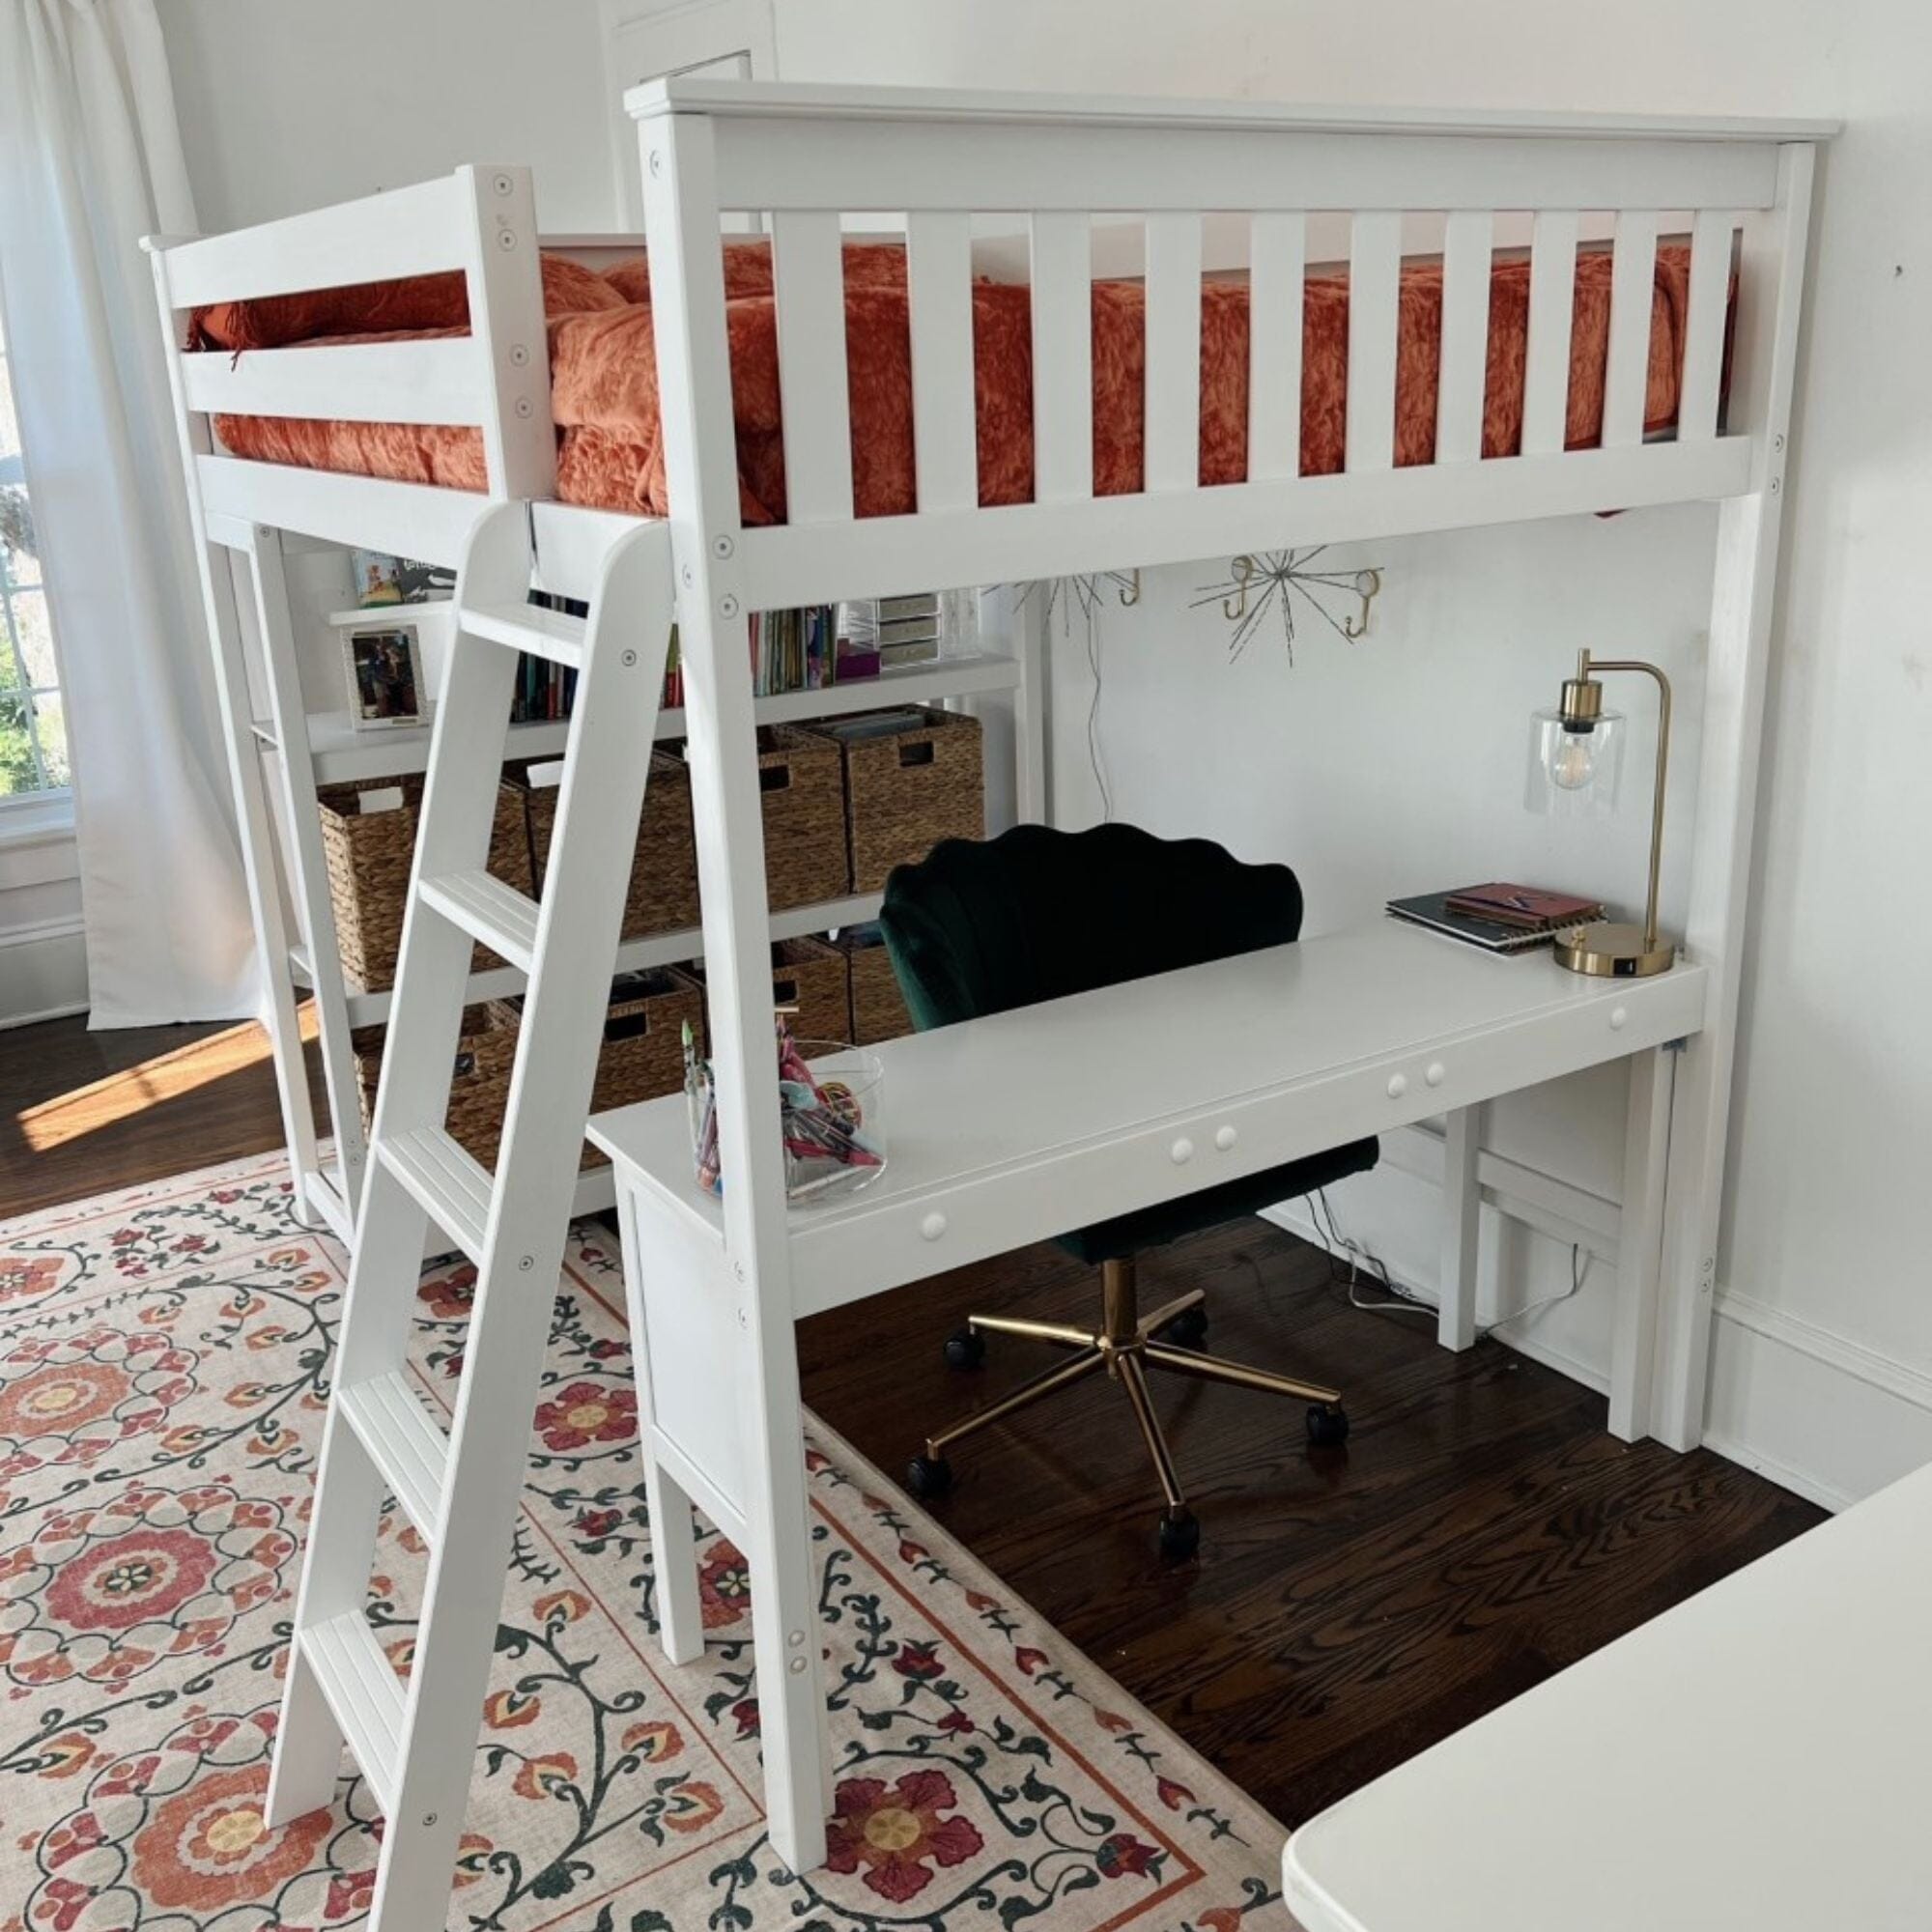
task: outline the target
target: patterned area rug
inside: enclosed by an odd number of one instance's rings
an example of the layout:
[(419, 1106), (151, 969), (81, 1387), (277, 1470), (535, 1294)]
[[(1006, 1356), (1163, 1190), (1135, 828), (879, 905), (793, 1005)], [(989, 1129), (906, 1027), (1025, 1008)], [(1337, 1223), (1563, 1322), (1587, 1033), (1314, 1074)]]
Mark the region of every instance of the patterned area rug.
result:
[[(721, 1537), (703, 1544), (704, 1659), (673, 1669), (656, 1647), (652, 1571), (614, 1243), (588, 1224), (575, 1231), (559, 1293), (448, 1926), (512, 1932), (865, 1932), (889, 1927), (1218, 1932), (1289, 1923), (1274, 1890), (1282, 1831), (1158, 1725), (837, 1437), (814, 1424), (809, 1460), (837, 1778), (829, 1869), (797, 1877), (773, 1857), (763, 1830), (745, 1563)], [(15, 1932), (319, 1932), (366, 1917), (381, 1827), (363, 1783), (345, 1777), (334, 1805), (270, 1833), (261, 1817), (342, 1273), (340, 1250), (292, 1222), (285, 1167), (266, 1158), (0, 1226), (0, 1928)], [(471, 1274), (447, 1264), (425, 1271), (416, 1315), (414, 1372), (446, 1411), (461, 1364)], [(385, 1521), (369, 1607), (399, 1672), (411, 1662), (422, 1544), (399, 1517)]]

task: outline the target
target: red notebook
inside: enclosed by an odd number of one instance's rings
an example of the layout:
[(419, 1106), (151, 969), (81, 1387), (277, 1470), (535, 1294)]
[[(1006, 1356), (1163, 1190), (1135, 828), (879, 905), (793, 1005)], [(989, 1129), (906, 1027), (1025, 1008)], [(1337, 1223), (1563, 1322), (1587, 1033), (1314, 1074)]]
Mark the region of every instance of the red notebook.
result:
[(1445, 905), (1452, 910), (1510, 925), (1538, 930), (1548, 930), (1602, 917), (1602, 903), (1584, 897), (1507, 883), (1493, 882), (1456, 891), (1445, 895)]

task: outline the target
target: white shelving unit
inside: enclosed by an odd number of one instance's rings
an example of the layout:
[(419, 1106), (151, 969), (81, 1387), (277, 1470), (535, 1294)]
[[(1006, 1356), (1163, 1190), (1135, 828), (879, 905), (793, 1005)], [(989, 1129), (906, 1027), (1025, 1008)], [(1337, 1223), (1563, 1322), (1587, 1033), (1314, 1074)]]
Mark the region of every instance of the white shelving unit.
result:
[[(756, 712), (759, 724), (799, 724), (902, 703), (940, 703), (981, 694), (1010, 692), (1020, 683), (1021, 666), (1017, 657), (991, 651), (954, 655), (933, 662), (886, 669), (874, 678), (821, 690), (789, 693), (757, 699)], [(317, 783), (356, 782), (424, 770), (428, 759), (430, 728), (356, 731), (344, 711), (310, 714), (305, 721)], [(509, 739), (512, 756), (522, 758), (561, 757), (568, 728), (567, 721), (512, 725)], [(655, 735), (660, 742), (686, 736), (684, 711), (672, 708), (662, 713)], [(272, 727), (260, 721), (256, 734), (272, 747)]]
[[(282, 805), (277, 870), (295, 917), (287, 956), (270, 966), (280, 980), (270, 1010), (291, 1011), (301, 993), (313, 996), (327, 1079), (333, 1159), (319, 1151), (321, 1136), (293, 1115), (307, 1094), (298, 1027), (270, 1026), (295, 1168), (305, 1205), (346, 1242), (352, 1239), (366, 1152), (350, 1043), (352, 1030), (387, 1021), (392, 993), (363, 990), (341, 972), (315, 797), (320, 786), (375, 782), (425, 771), (433, 727), (357, 731), (345, 711), (308, 712), (302, 708), (292, 620), (285, 600), (259, 612), (267, 714), (252, 721), (258, 751), (275, 774)], [(980, 697), (1005, 701), (1011, 710), (1011, 797), (1018, 817), (1044, 815), (1045, 760), (1041, 666), (1032, 626), (1016, 624), (1012, 649), (957, 652), (842, 685), (760, 697), (754, 707), (759, 724), (798, 724), (905, 704), (961, 705)], [(875, 918), (881, 895), (873, 892), (773, 912), (769, 923), (773, 940), (834, 931)], [(613, 972), (680, 963), (702, 955), (703, 932), (695, 926), (622, 943)], [(562, 757), (570, 724), (560, 721), (513, 725), (506, 746), (510, 758)], [(465, 996), (469, 1005), (521, 993), (526, 984), (525, 973), (508, 965), (469, 976)], [(604, 1166), (584, 1173), (578, 1189), (577, 1212), (595, 1212), (614, 1204), (611, 1170)], [(672, 708), (660, 714), (654, 736), (662, 742), (686, 736), (685, 713)], [(999, 776), (988, 735), (989, 792)]]

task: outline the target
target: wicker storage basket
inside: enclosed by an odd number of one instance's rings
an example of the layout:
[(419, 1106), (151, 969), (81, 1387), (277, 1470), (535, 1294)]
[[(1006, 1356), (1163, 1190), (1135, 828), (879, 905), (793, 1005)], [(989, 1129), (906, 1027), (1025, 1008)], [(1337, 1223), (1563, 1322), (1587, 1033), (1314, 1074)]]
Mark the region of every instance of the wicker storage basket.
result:
[[(703, 1038), (703, 1000), (701, 990), (688, 976), (656, 969), (621, 977), (614, 984), (593, 1091), (592, 1112), (601, 1113), (679, 1091), (684, 1081), (682, 1028), (688, 1020), (696, 1041)], [(606, 1164), (608, 1157), (586, 1144), (584, 1166)]]
[[(839, 951), (820, 938), (802, 936), (772, 943), (773, 1007), (792, 1009), (785, 1016), (795, 1038), (843, 1041), (850, 1017), (845, 957)], [(702, 961), (670, 970), (686, 980), (701, 992), (706, 980)], [(709, 1051), (709, 1019), (707, 1010), (705, 1037)]]
[[(374, 992), (393, 986), (423, 784), (419, 774), (388, 780), (320, 787), (317, 794), (331, 904), (343, 971), (360, 991)], [(527, 895), (533, 892), (531, 860), (521, 794), (504, 783), (498, 787), (488, 867), (494, 875)], [(484, 947), (474, 948), (472, 971), (504, 964)], [(364, 804), (386, 793), (389, 803)]]
[[(697, 925), (699, 905), (689, 770), (682, 759), (654, 750), (621, 931), (626, 940)], [(536, 888), (541, 891), (558, 805), (561, 761), (525, 761), (505, 768), (505, 784), (515, 790), (524, 811)], [(547, 777), (549, 782), (531, 782), (532, 771)]]
[(775, 725), (758, 728), (758, 764), (769, 905), (775, 910), (844, 897), (850, 889), (844, 825), (843, 785), (838, 749), (819, 734), (792, 726)]
[(870, 923), (844, 930), (832, 942), (847, 961), (851, 1020), (850, 1042), (862, 1046), (904, 1036), (915, 1030), (878, 924)]
[[(496, 1001), (465, 1009), (445, 1125), (451, 1136), (486, 1168), (495, 1169), (518, 1037), (518, 1014), (511, 1003)], [(379, 1025), (355, 1029), (351, 1035), (365, 1133), (371, 1126), (387, 1028)]]
[(937, 841), (947, 838), (980, 838), (985, 830), (981, 735), (979, 721), (962, 715), (919, 706), (901, 728), (882, 728), (887, 721), (876, 716), (819, 726), (821, 734), (836, 741), (842, 752), (852, 890), (861, 894), (879, 891), (895, 865), (921, 861)]
[[(703, 1020), (702, 991), (692, 978), (664, 968), (620, 975), (612, 983), (589, 1108), (594, 1115), (678, 1091), (683, 1083), (682, 1025), (689, 1020), (696, 1037), (701, 1038)], [(513, 1029), (521, 1020), (523, 996), (491, 1003), (490, 1010), (504, 1016)], [(608, 1164), (608, 1156), (584, 1142), (580, 1162), (582, 1170)]]

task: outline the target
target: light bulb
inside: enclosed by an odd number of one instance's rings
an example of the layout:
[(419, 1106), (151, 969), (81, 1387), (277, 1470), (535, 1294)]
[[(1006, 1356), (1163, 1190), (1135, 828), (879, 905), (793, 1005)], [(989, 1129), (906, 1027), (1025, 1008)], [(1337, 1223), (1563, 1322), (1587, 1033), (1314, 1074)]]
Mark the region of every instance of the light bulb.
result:
[(1551, 783), (1561, 790), (1574, 792), (1586, 790), (1594, 781), (1597, 773), (1593, 734), (1566, 730), (1561, 733), (1558, 746), (1548, 764), (1548, 776)]

